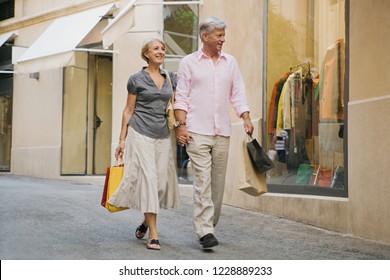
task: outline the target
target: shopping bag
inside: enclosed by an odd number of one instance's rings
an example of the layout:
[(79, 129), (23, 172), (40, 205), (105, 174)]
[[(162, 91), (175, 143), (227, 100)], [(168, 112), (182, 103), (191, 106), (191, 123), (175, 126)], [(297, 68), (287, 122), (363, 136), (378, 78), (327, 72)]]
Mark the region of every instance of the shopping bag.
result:
[(174, 126), (176, 121), (174, 113), (174, 105), (175, 93), (172, 86), (172, 83), (170, 75), (168, 71), (164, 69), (166, 76), (169, 82), (172, 94), (171, 98), (168, 103), (166, 109), (166, 118), (168, 127), (170, 130), (174, 129)]
[(108, 167), (106, 171), (105, 180), (102, 196), (101, 202), (101, 206), (105, 207), (107, 199), (107, 191), (109, 178), (110, 172), (110, 167)]
[(324, 167), (316, 165), (314, 166), (313, 167), (313, 174), (311, 178), (310, 183), (312, 185), (323, 187), (331, 187), (332, 181), (331, 173), (332, 173), (331, 169)]
[(170, 100), (167, 105), (166, 114), (167, 124), (169, 129), (172, 130), (174, 127), (176, 121), (175, 118), (174, 113), (174, 109), (172, 101)]
[(340, 165), (339, 164), (336, 168), (333, 178), (331, 186), (331, 188), (342, 189), (344, 189), (344, 167)]
[(318, 182), (318, 180), (320, 169), (319, 165), (314, 165), (313, 168), (313, 173), (310, 180), (310, 185), (316, 185)]
[(332, 178), (331, 174), (332, 172), (330, 168), (322, 167), (320, 167), (318, 179), (317, 185), (321, 187), (330, 187), (332, 182)]
[(306, 185), (310, 184), (311, 179), (313, 175), (314, 170), (314, 166), (309, 164), (303, 163), (299, 165), (299, 166), (296, 178), (296, 184), (299, 184)]
[(121, 165), (113, 166), (109, 168), (108, 169), (106, 173), (105, 183), (102, 196), (102, 200), (101, 204), (110, 212), (116, 212), (124, 210), (129, 209), (128, 207), (117, 207), (112, 205), (108, 203), (108, 201), (111, 196), (117, 189), (122, 179), (124, 167), (122, 163)]
[(254, 167), (251, 160), (245, 141), (243, 141), (242, 152), (243, 150), (242, 162), (245, 170), (244, 175), (244, 179), (238, 184), (238, 189), (252, 196), (258, 196), (263, 194), (268, 191), (265, 180), (265, 174), (257, 171)]
[(249, 136), (250, 141), (246, 143), (248, 153), (250, 157), (250, 159), (253, 165), (258, 172), (265, 172), (275, 167), (272, 161), (264, 151), (256, 139), (254, 139)]

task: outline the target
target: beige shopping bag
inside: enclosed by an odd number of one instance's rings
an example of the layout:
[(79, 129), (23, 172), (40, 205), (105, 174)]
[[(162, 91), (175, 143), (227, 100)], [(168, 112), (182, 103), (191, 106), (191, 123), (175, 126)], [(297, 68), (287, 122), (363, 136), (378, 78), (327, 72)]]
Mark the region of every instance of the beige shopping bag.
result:
[(263, 173), (256, 171), (252, 164), (246, 145), (246, 141), (243, 141), (242, 146), (243, 156), (241, 157), (245, 172), (244, 173), (243, 179), (238, 186), (239, 190), (243, 191), (248, 194), (252, 196), (258, 196), (268, 192), (265, 179), (265, 173)]

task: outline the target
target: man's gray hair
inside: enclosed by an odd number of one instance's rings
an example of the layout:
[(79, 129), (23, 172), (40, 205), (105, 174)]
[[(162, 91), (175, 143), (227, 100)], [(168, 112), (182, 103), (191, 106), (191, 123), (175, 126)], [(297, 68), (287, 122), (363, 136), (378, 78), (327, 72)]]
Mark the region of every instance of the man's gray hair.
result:
[(213, 31), (215, 29), (225, 29), (227, 26), (225, 22), (215, 17), (209, 17), (204, 20), (204, 21), (200, 23), (199, 30), (199, 34), (201, 37), (203, 33), (209, 33)]

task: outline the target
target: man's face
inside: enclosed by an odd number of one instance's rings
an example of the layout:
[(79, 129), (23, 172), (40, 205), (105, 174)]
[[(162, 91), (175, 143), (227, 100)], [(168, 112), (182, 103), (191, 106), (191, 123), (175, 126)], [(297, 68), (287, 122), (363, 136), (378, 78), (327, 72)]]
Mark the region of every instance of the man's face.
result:
[(225, 41), (225, 29), (219, 29), (217, 28), (212, 31), (213, 32), (207, 33), (205, 33), (201, 36), (203, 36), (203, 43), (211, 50), (218, 52), (222, 51), (222, 47)]

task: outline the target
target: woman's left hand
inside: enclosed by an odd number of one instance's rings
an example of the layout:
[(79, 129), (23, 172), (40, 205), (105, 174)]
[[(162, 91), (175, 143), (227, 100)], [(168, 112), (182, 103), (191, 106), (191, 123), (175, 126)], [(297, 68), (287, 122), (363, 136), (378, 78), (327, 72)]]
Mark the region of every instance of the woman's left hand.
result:
[(124, 152), (125, 144), (124, 142), (120, 142), (117, 147), (115, 152), (115, 156), (116, 160), (122, 159), (123, 157)]

